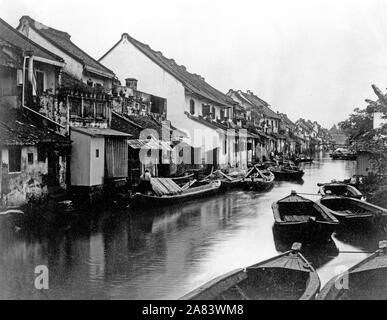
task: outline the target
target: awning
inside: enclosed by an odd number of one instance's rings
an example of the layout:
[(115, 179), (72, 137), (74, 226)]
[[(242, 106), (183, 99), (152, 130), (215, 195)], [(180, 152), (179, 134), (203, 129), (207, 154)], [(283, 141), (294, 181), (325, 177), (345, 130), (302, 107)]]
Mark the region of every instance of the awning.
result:
[(159, 150), (168, 151), (172, 151), (172, 149), (168, 142), (163, 141), (152, 138), (153, 139), (132, 139), (128, 140), (128, 145), (133, 149), (143, 149), (141, 148), (148, 149)]
[(71, 131), (75, 131), (87, 135), (95, 137), (99, 136), (110, 137), (120, 137), (125, 138), (132, 137), (132, 135), (122, 132), (118, 131), (108, 128), (91, 128), (75, 127), (71, 127)]

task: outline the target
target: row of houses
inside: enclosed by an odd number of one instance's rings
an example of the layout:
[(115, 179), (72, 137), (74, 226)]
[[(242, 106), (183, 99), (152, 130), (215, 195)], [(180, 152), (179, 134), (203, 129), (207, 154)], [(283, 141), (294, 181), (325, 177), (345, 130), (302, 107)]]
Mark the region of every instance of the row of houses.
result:
[(97, 194), (103, 193), (106, 186), (135, 184), (146, 169), (159, 176), (179, 175), (189, 169), (212, 168), (246, 168), (251, 163), (268, 159), (271, 153), (293, 154), (310, 152), (314, 145), (318, 150), (329, 137), (319, 124), (301, 119), (294, 123), (284, 114), (273, 111), (269, 104), (250, 91), (232, 90), (224, 93), (209, 85), (202, 76), (189, 72), (186, 67), (124, 33), (116, 44), (97, 61), (72, 42), (70, 34), (45, 25), (24, 15), (15, 29), (0, 18), (0, 63), (1, 77), (0, 100), (0, 193), (2, 206), (17, 206), (30, 200), (65, 190)]

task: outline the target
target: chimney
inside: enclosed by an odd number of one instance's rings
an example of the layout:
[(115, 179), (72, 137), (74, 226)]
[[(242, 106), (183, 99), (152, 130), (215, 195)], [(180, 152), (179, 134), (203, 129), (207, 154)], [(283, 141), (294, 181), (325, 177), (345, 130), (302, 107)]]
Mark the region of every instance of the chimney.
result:
[(138, 83), (137, 79), (133, 78), (127, 78), (125, 79), (126, 85), (126, 86), (134, 90), (137, 90), (137, 81)]

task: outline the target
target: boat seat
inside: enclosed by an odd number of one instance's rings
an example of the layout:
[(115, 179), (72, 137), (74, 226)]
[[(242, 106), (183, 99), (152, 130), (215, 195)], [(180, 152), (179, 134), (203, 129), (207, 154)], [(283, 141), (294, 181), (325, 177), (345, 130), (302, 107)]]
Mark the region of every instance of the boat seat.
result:
[(309, 215), (284, 215), (283, 218), (284, 221), (289, 222), (306, 222), (310, 220), (311, 216)]

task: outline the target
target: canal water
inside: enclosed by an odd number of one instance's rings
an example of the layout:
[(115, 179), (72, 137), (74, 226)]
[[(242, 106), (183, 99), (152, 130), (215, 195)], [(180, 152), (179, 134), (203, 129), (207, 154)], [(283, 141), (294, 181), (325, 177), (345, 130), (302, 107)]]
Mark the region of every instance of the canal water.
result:
[[(275, 201), (288, 195), (292, 189), (316, 200), (317, 183), (350, 177), (354, 173), (355, 163), (351, 161), (331, 160), (328, 154), (319, 153), (312, 164), (304, 164), (305, 175), (302, 182), (277, 182), (271, 191), (264, 193), (233, 191), (210, 198), (192, 201), (182, 205), (157, 210), (131, 211), (126, 210), (103, 212), (97, 218), (71, 224), (63, 228), (39, 225), (29, 231), (16, 229), (5, 217), (0, 217), (0, 299), (175, 299), (215, 277), (239, 267), (248, 266), (288, 250), (292, 243), (283, 243), (273, 235), (273, 217), (270, 205)], [(317, 270), (323, 285), (332, 277), (366, 257), (377, 246), (378, 236), (368, 235), (343, 235), (335, 234), (330, 242), (304, 246), (304, 254), (312, 263)], [(36, 277), (35, 268), (40, 265), (47, 266), (49, 273), (49, 290), (36, 290), (34, 284)]]

